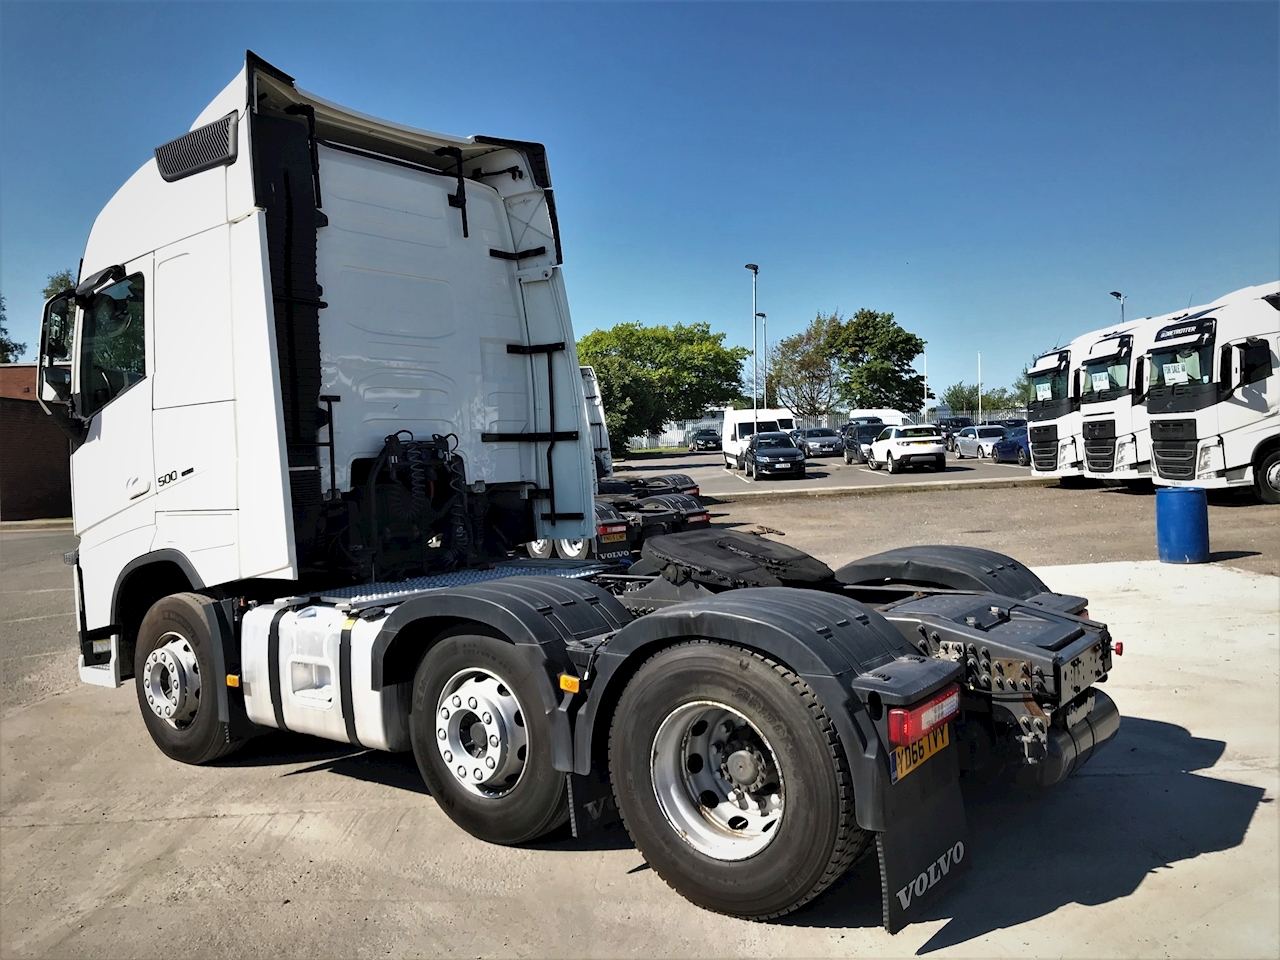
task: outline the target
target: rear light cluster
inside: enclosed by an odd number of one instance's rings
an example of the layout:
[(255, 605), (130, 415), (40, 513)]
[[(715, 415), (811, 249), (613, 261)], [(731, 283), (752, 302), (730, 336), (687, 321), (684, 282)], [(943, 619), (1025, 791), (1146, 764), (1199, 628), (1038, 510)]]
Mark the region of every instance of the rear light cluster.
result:
[(698, 496), (700, 493), (700, 488), (696, 486), (690, 488), (684, 489), (680, 491), (681, 493), (692, 496)]
[(598, 527), (598, 534), (603, 536), (612, 534), (627, 533), (628, 525), (624, 522), (622, 523), (616, 523), (600, 524)]
[(687, 522), (710, 522), (710, 513), (703, 513), (701, 514), (692, 514), (687, 516)]
[(946, 723), (960, 711), (960, 690), (958, 685), (953, 684), (925, 702), (909, 708), (891, 708), (888, 714), (888, 730), (890, 743), (896, 745), (907, 745), (915, 742)]

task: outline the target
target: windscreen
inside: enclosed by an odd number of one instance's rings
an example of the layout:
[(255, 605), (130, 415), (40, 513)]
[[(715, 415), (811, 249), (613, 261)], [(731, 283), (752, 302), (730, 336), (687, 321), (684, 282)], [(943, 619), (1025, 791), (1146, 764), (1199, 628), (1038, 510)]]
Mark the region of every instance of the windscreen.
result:
[(795, 445), (788, 435), (781, 433), (762, 434), (757, 439), (756, 445), (757, 449), (783, 449), (787, 448), (794, 449)]
[(1125, 355), (1120, 357), (1103, 358), (1093, 361), (1086, 361), (1083, 366), (1084, 373), (1081, 396), (1082, 400), (1094, 399), (1102, 392), (1126, 389), (1128, 385), (1129, 367), (1129, 357)]
[(832, 437), (836, 436), (836, 432), (832, 429), (826, 428), (813, 428), (805, 431), (807, 437)]
[(1212, 344), (1201, 345), (1193, 343), (1181, 346), (1152, 350), (1149, 368), (1149, 383), (1151, 387), (1173, 386), (1181, 384), (1207, 384), (1212, 380)]
[(1065, 399), (1068, 395), (1068, 380), (1066, 366), (1061, 365), (1055, 368), (1035, 373), (1029, 374), (1036, 401), (1044, 402)]

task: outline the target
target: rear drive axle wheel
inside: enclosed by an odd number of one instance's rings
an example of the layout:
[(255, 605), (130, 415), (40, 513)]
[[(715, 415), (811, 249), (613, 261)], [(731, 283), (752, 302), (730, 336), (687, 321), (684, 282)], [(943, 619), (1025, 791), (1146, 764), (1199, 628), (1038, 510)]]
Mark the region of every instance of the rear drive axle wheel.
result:
[(811, 689), (791, 671), (751, 651), (717, 642), (696, 641), (663, 650), (643, 665), (626, 687), (615, 712), (610, 737), (610, 765), (615, 799), (633, 841), (656, 873), (687, 899), (711, 910), (752, 919), (769, 919), (793, 911), (827, 889), (869, 845), (872, 836), (855, 825), (850, 770), (833, 725)]
[(411, 743), (419, 771), (442, 810), (469, 834), (500, 845), (532, 841), (568, 819), (565, 778), (552, 764), (551, 729), (533, 670), (512, 644), (500, 638), (459, 633), (439, 639), (423, 658), (415, 674), (410, 721)]

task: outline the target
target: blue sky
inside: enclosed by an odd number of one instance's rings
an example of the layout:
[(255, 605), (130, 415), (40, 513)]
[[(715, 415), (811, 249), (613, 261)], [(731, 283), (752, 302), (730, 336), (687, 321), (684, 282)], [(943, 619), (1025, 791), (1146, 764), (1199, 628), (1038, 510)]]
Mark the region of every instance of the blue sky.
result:
[(1272, 3), (416, 4), (5, 3), (0, 3), (0, 274), (12, 336), (36, 344), (40, 289), (48, 273), (77, 263), (96, 211), (159, 144), (179, 134), (238, 70), (247, 47), (296, 77), (301, 88), (375, 115), (453, 134), (483, 133), (547, 143), (563, 233), (566, 277), (577, 332), (631, 320), (649, 323), (708, 321), (734, 343), (751, 345), (749, 260), (760, 265), (759, 309), (768, 314), (770, 340), (797, 331), (820, 310), (885, 309), (928, 341), (928, 376), (935, 387), (975, 378), (979, 350), (987, 384), (1008, 385), (1031, 355), (1118, 317), (1111, 289), (1127, 293), (1129, 317), (1162, 313), (1280, 276), (1280, 5)]

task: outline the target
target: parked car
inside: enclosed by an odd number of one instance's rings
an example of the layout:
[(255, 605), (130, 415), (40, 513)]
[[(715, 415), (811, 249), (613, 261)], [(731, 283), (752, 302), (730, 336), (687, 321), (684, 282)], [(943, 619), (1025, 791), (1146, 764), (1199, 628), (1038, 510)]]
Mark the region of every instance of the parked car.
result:
[(851, 427), (862, 425), (869, 425), (873, 424), (883, 427), (884, 422), (880, 416), (860, 416), (851, 418), (842, 428), (842, 433), (847, 431)]
[(844, 450), (844, 444), (842, 439), (835, 429), (822, 427), (820, 428), (808, 428), (800, 431), (801, 436), (796, 440), (798, 446), (808, 457), (814, 457), (828, 455), (833, 456), (842, 454)]
[(866, 463), (870, 450), (870, 445), (884, 428), (883, 423), (851, 423), (845, 426), (843, 439), (844, 445), (844, 460), (846, 464), (857, 463)]
[(954, 435), (964, 428), (974, 426), (972, 418), (961, 416), (950, 417), (940, 418), (938, 424), (948, 450), (954, 449)]
[(722, 446), (722, 439), (719, 433), (712, 429), (700, 429), (693, 434), (689, 442), (689, 453), (703, 450), (720, 450)]
[(1030, 464), (1030, 452), (1028, 428), (1024, 425), (1006, 430), (1005, 437), (994, 444), (991, 449), (991, 457), (994, 462), (1015, 462), (1022, 467)]
[(896, 427), (885, 427), (872, 443), (868, 465), (874, 470), (885, 464), (889, 473), (897, 473), (906, 466), (932, 466), (938, 473), (946, 470), (946, 448), (939, 428), (933, 424), (921, 424)]
[(954, 436), (953, 445), (958, 458), (973, 457), (990, 457), (995, 443), (1004, 438), (1006, 431), (1004, 427), (996, 425), (966, 427)]
[(805, 474), (805, 453), (797, 447), (789, 434), (780, 432), (757, 434), (750, 439), (745, 455), (745, 474), (754, 481), (766, 476), (785, 476), (803, 478)]

